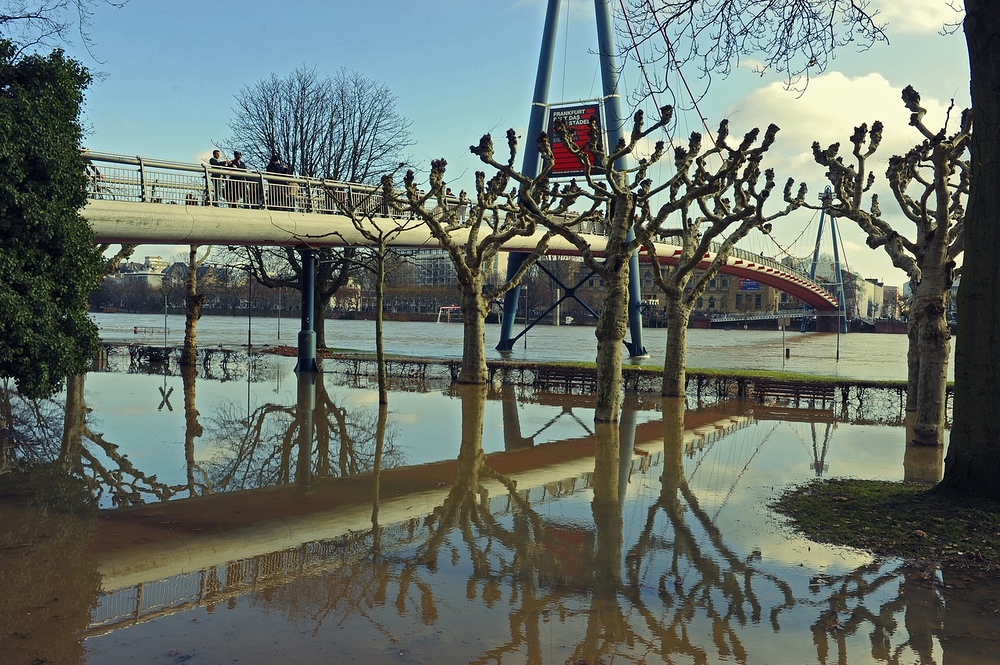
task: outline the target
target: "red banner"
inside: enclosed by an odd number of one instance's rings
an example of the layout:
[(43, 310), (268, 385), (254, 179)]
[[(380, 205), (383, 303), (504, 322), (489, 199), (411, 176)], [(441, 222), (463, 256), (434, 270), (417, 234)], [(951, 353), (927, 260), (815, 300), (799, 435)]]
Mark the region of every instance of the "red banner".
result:
[[(555, 161), (551, 175), (556, 177), (563, 176), (576, 176), (584, 174), (584, 170), (577, 157), (572, 154), (555, 131), (554, 126), (556, 119), (562, 120), (566, 125), (573, 139), (574, 143), (582, 149), (590, 139), (591, 133), (590, 122), (592, 118), (596, 120), (598, 132), (602, 131), (598, 103), (551, 108), (549, 112), (548, 131)], [(590, 163), (594, 163), (592, 155), (586, 153)]]

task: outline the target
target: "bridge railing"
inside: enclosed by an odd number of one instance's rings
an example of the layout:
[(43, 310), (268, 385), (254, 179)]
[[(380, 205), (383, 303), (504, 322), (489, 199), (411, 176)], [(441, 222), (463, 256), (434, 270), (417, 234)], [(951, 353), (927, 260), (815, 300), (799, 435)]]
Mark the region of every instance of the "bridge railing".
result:
[[(330, 214), (343, 214), (348, 210), (360, 210), (377, 217), (409, 217), (408, 213), (400, 215), (385, 201), (380, 188), (376, 186), (255, 171), (249, 171), (107, 153), (84, 151), (88, 180), (89, 198), (133, 202), (186, 205), (249, 208), (279, 211)], [(734, 247), (731, 256), (793, 274), (808, 280), (808, 276), (769, 257), (757, 255)], [(580, 230), (600, 234), (604, 233), (603, 223), (593, 222)], [(465, 204), (450, 198), (447, 204), (458, 207), (460, 218)], [(712, 251), (717, 252), (719, 247), (713, 244)]]
[(255, 171), (248, 171), (87, 151), (84, 155), (87, 165), (89, 197), (94, 199), (186, 205), (253, 208), (287, 211), (321, 213), (343, 213), (346, 207), (356, 208), (380, 216), (396, 216), (385, 201), (379, 188), (373, 186)]
[[(796, 276), (800, 278), (814, 283), (836, 299), (836, 294), (825, 284), (812, 279), (806, 273), (782, 263), (775, 259), (761, 254), (755, 254), (737, 247), (733, 247), (730, 251), (730, 256), (738, 258), (744, 261), (770, 267)], [(720, 245), (716, 243), (712, 243), (711, 250), (714, 253), (719, 251)]]

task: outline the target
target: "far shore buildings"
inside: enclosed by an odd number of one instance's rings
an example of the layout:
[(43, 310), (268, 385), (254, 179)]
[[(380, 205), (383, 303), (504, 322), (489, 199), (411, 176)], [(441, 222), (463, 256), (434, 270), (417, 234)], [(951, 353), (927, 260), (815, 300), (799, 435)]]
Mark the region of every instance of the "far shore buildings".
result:
[[(385, 312), (402, 316), (409, 314), (435, 315), (440, 307), (455, 305), (459, 300), (457, 279), (448, 252), (440, 249), (404, 251), (398, 265), (388, 278), (385, 299)], [(589, 311), (599, 311), (605, 284), (578, 257), (547, 257), (525, 277), (519, 310), (541, 315), (563, 292), (557, 281), (575, 287), (575, 298), (567, 299), (550, 315), (584, 322), (592, 319)], [(693, 316), (705, 318), (722, 315), (752, 316), (801, 308), (801, 303), (780, 290), (753, 280), (720, 273), (710, 281), (708, 287), (695, 304)], [(248, 285), (246, 271), (214, 266), (199, 269), (202, 291), (209, 297), (205, 304), (233, 309), (252, 301), (255, 308), (276, 307), (281, 310), (297, 307), (297, 295), (277, 296), (277, 305), (269, 302), (274, 299), (266, 287)], [(844, 298), (849, 319), (871, 319), (905, 317), (905, 290), (844, 270)], [(169, 290), (181, 297), (188, 268), (185, 262), (172, 263), (159, 256), (146, 256), (143, 262), (124, 262), (117, 272), (107, 278), (107, 287), (129, 290), (138, 288), (159, 294)], [(374, 304), (373, 289), (367, 276), (360, 272), (330, 300), (329, 306), (333, 311), (367, 313)], [(640, 264), (640, 290), (645, 312), (651, 318), (662, 316), (664, 303), (650, 266)], [(501, 251), (488, 271), (486, 289), (502, 282), (505, 276), (507, 254)], [(831, 266), (826, 273), (817, 273), (817, 281), (834, 291)], [(493, 308), (499, 310), (499, 300)]]

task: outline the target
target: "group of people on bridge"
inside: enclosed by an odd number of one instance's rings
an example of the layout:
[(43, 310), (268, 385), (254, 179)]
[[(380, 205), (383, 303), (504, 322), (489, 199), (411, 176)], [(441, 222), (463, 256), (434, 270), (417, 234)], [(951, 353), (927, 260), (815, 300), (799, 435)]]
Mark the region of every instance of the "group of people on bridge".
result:
[[(263, 201), (262, 184), (247, 176), (234, 173), (225, 175), (216, 173), (212, 177), (214, 195), (212, 205), (217, 206), (224, 201), (229, 207), (250, 208), (260, 208)], [(220, 169), (226, 169), (238, 172), (248, 172), (247, 167), (239, 150), (234, 151), (232, 159), (223, 159), (219, 149), (214, 149), (209, 162), (210, 166)], [(277, 189), (271, 192), (272, 207), (286, 209), (291, 209), (292, 199), (290, 191), (283, 192)], [(278, 155), (273, 155), (264, 172), (285, 175), (291, 175), (291, 169), (281, 161)], [(285, 186), (285, 190), (290, 190), (290, 186)]]

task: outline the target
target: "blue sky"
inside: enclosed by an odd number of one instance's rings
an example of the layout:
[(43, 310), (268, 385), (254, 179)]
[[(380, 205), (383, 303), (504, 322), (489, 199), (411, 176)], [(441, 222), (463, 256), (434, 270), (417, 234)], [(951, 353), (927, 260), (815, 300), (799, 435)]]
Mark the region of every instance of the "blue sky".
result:
[[(386, 84), (397, 96), (397, 110), (412, 121), (412, 161), (420, 166), (444, 156), (457, 189), (468, 186), (479, 163), (467, 150), (486, 131), (500, 137), (509, 126), (523, 131), (527, 123), (546, 1), (530, 0), (388, 2), (276, 2), (217, 0), (132, 0), (122, 8), (99, 7), (93, 19), (90, 53), (78, 45), (66, 49), (90, 68), (105, 75), (87, 92), (84, 122), (90, 129), (84, 145), (94, 150), (182, 161), (206, 160), (214, 144), (227, 138), (235, 93), (274, 72), (280, 77), (303, 65), (331, 74), (344, 67)], [(922, 93), (931, 126), (938, 127), (950, 98), (960, 107), (968, 105), (968, 67), (962, 34), (939, 35), (943, 23), (957, 18), (945, 0), (875, 0), (889, 26), (890, 44), (862, 54), (842, 49), (824, 74), (815, 77), (804, 94), (785, 91), (780, 76), (754, 75), (750, 59), (727, 80), (717, 79), (700, 109), (713, 128), (726, 116), (737, 134), (773, 121), (783, 128), (769, 162), (783, 179), (789, 175), (808, 181), (812, 195), (823, 188), (822, 171), (812, 164), (810, 144), (845, 141), (855, 124), (880, 119), (888, 125), (881, 158), (904, 151), (916, 141), (898, 94), (909, 83)], [(571, 101), (600, 95), (592, 2), (573, 0), (564, 3), (551, 91), (552, 101)], [(902, 284), (902, 275), (883, 256), (864, 247), (862, 234), (843, 223), (841, 230), (850, 267), (891, 284)], [(802, 255), (815, 238), (815, 230), (802, 229), (813, 215), (804, 213), (776, 225), (776, 236), (785, 247), (799, 237), (791, 253)], [(677, 130), (681, 136), (700, 128), (696, 114), (682, 114)], [(757, 238), (745, 248), (775, 254), (775, 246)], [(158, 253), (172, 259), (177, 248), (140, 248), (138, 255)], [(638, 84), (638, 73), (626, 72), (622, 87)], [(697, 83), (696, 71), (684, 75)]]

